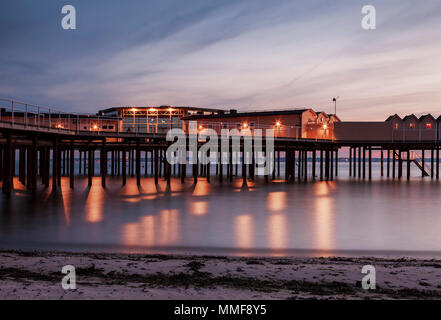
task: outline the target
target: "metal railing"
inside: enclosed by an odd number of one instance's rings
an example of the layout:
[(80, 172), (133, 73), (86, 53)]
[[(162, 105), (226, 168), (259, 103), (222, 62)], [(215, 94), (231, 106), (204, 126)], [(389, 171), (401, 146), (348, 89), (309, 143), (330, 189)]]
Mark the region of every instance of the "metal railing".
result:
[(62, 133), (75, 133), (86, 132), (98, 134), (105, 132), (119, 132), (119, 118), (115, 117), (63, 112), (52, 108), (26, 103), (10, 99), (0, 98), (0, 123), (9, 127), (14, 128), (34, 129), (44, 131), (54, 131)]
[(400, 160), (405, 161), (409, 160), (413, 162), (422, 170), (423, 170), (426, 175), (430, 175), (431, 169), (417, 152), (413, 151), (409, 151), (409, 159), (407, 156), (407, 152), (403, 152), (400, 154), (393, 150), (389, 151), (395, 159), (396, 160)]
[[(168, 130), (174, 128), (185, 128), (186, 133), (195, 134), (189, 130), (188, 120), (181, 120), (171, 117), (169, 122), (165, 119), (149, 121), (143, 118), (134, 117), (110, 116), (63, 112), (53, 108), (32, 104), (5, 98), (0, 98), (0, 126), (10, 128), (25, 129), (41, 131), (48, 131), (69, 134), (85, 134), (102, 135), (112, 133), (118, 135), (122, 135), (145, 136), (151, 134), (165, 136)], [(269, 129), (273, 130), (275, 138), (285, 138), (301, 140), (331, 140), (326, 134), (312, 138), (302, 137), (302, 127), (298, 125), (290, 125), (276, 124), (272, 125), (265, 124), (261, 124), (257, 121), (246, 124), (245, 126), (243, 122), (239, 123), (216, 121), (195, 121), (197, 125), (197, 133), (206, 128), (214, 129), (219, 135), (222, 129), (232, 130), (237, 129), (240, 135), (254, 135), (254, 131), (258, 129), (262, 130), (262, 136), (266, 135), (265, 131)]]
[[(308, 132), (309, 128), (315, 132), (320, 134), (314, 134), (313, 137), (303, 137), (302, 126), (298, 125), (286, 125), (279, 123), (275, 123), (274, 125), (262, 124), (257, 121), (255, 122), (228, 122), (200, 120), (202, 121), (192, 120), (197, 123), (197, 129), (198, 133), (205, 129), (211, 129), (215, 131), (219, 134), (221, 134), (222, 130), (227, 130), (231, 133), (236, 129), (239, 135), (254, 135), (255, 130), (262, 130), (261, 134), (265, 137), (265, 132), (270, 129), (273, 130), (274, 136), (276, 138), (287, 138), (301, 140), (333, 140), (332, 129), (329, 125), (326, 130), (323, 127), (320, 123), (320, 128), (317, 127), (317, 123), (312, 123), (313, 127), (306, 126), (304, 129)], [(189, 128), (189, 121), (186, 121), (186, 127)], [(194, 134), (197, 132), (191, 132)]]

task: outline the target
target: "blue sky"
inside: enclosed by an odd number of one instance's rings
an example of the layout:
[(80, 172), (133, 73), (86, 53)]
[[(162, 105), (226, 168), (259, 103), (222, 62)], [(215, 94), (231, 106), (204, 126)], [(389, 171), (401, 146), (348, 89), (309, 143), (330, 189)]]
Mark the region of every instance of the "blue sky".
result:
[[(305, 106), (333, 113), (332, 96), (339, 96), (338, 113), (343, 120), (382, 120), (391, 113), (441, 114), (441, 0), (414, 1), (402, 0), (312, 0), (306, 1), (264, 0), (159, 0), (140, 1), (68, 0), (37, 1), (33, 0), (5, 0), (0, 3), (0, 96), (13, 98), (70, 111), (92, 112), (105, 107), (124, 105), (184, 105), (255, 110)], [(377, 30), (368, 31), (361, 29), (361, 8), (368, 3), (377, 8)], [(61, 28), (61, 7), (67, 4), (75, 5), (77, 12), (77, 30), (67, 31)]]

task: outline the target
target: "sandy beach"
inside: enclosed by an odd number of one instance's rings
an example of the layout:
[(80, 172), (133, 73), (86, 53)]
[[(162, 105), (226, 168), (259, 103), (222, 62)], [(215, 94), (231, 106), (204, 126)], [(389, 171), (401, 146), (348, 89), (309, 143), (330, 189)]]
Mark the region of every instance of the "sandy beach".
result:
[[(256, 257), (242, 258), (218, 256), (193, 256), (84, 253), (0, 251), (0, 299), (197, 299), (441, 299), (441, 260), (358, 258), (270, 258)], [(61, 281), (64, 275), (60, 272), (64, 265), (72, 265), (76, 267), (77, 285), (76, 290), (64, 290), (61, 286)], [(364, 265), (374, 265), (376, 269), (376, 289), (367, 291), (361, 288), (361, 280), (364, 275), (360, 271)]]

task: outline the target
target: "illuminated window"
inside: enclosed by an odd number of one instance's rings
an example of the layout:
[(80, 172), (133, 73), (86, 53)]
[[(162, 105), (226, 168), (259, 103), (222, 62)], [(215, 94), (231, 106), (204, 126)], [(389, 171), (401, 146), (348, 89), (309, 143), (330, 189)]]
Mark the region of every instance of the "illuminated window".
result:
[(431, 123), (426, 123), (426, 129), (431, 129)]
[(411, 128), (415, 128), (415, 124), (414, 123), (410, 123), (409, 127)]
[(394, 129), (398, 129), (398, 123), (395, 123), (394, 125)]

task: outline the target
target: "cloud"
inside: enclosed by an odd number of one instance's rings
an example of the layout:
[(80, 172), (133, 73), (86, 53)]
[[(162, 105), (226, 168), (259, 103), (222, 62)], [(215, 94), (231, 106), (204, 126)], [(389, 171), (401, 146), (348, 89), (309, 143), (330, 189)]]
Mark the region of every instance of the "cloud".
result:
[[(9, 14), (0, 14), (0, 42), (9, 44), (0, 53), (0, 94), (58, 106), (75, 111), (93, 112), (100, 108), (118, 105), (154, 105), (163, 104), (217, 107), (234, 107), (244, 110), (293, 106), (311, 106), (329, 112), (333, 111), (332, 97), (339, 95), (339, 115), (344, 119), (382, 119), (390, 113), (435, 111), (441, 100), (437, 92), (441, 82), (440, 46), (434, 39), (440, 38), (441, 24), (438, 17), (441, 12), (440, 2), (428, 0), (417, 5), (412, 1), (371, 1), (377, 8), (377, 31), (361, 30), (361, 3), (354, 1), (339, 1), (315, 0), (306, 2), (294, 1), (192, 1), (191, 5), (183, 1), (164, 1), (105, 2), (78, 1), (78, 31), (66, 32), (59, 27), (59, 1), (41, 6), (32, 5), (33, 14), (23, 9), (23, 0), (9, 8)], [(17, 17), (27, 18), (23, 25), (16, 25)]]

